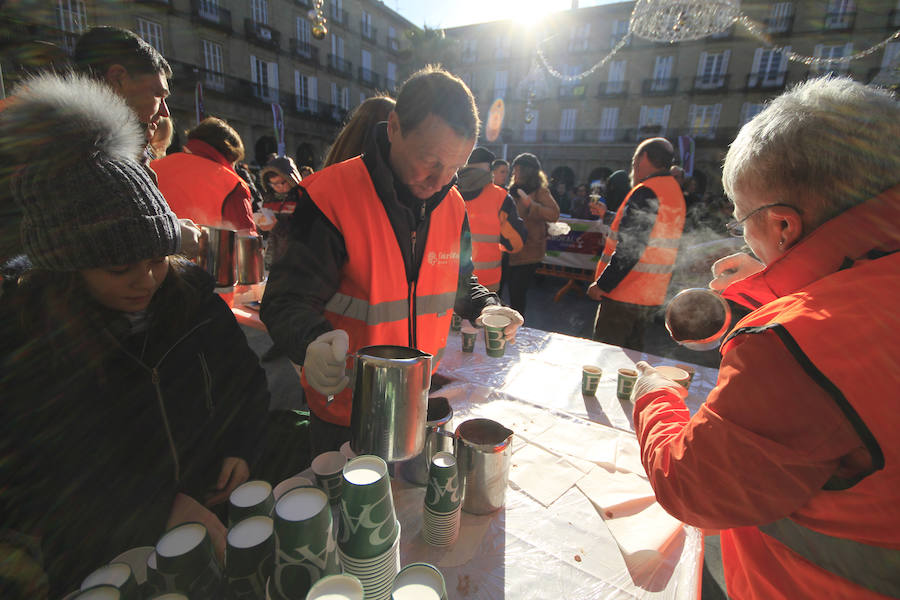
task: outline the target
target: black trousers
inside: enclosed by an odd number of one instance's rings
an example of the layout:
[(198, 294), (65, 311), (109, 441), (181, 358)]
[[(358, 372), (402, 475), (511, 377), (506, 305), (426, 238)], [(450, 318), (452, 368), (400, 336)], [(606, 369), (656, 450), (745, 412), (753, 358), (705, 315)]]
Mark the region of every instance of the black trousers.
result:
[(594, 340), (626, 348), (643, 351), (646, 333), (652, 323), (655, 316), (661, 308), (660, 306), (646, 306), (620, 302), (607, 298), (603, 298), (598, 307), (595, 319), (593, 336)]
[(509, 265), (507, 271), (507, 282), (509, 286), (510, 307), (514, 309), (524, 316), (526, 311), (527, 293), (533, 279), (536, 271), (540, 263), (533, 263), (522, 265)]

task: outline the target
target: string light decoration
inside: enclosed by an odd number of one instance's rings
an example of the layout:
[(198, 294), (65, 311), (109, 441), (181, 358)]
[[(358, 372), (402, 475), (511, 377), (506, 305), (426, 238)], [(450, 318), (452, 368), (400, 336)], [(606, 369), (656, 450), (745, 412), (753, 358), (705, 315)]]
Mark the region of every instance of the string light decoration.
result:
[(328, 32), (327, 25), (327, 19), (325, 18), (323, 8), (324, 0), (314, 0), (313, 7), (308, 13), (308, 17), (313, 23), (311, 30), (311, 33), (314, 39), (319, 40), (324, 39)]

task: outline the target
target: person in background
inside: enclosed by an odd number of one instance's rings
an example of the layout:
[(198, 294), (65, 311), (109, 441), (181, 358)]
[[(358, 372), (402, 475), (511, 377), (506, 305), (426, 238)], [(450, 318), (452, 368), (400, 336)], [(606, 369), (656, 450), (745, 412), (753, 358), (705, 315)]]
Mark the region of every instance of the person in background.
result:
[(224, 120), (214, 117), (208, 117), (186, 133), (187, 140), (181, 152), (174, 153), (151, 163), (151, 168), (156, 172), (160, 189), (173, 211), (181, 218), (189, 218), (200, 224), (236, 230), (253, 235), (257, 234), (252, 214), (251, 195), (248, 185), (235, 171), (233, 165), (244, 157), (244, 146), (239, 134)]
[(490, 166), (493, 184), (500, 187), (506, 188), (509, 175), (509, 163), (503, 159), (495, 159)]
[(572, 201), (571, 216), (577, 219), (587, 219), (592, 216), (590, 208), (590, 191), (587, 184), (581, 184), (575, 187), (575, 195)]
[(476, 147), (470, 156), (466, 166), (458, 171), (457, 187), (466, 205), (466, 211), (472, 237), (472, 258), (476, 275), (479, 282), (494, 293), (500, 290), (502, 257), (504, 253), (514, 253), (520, 250), (527, 235), (524, 223), (518, 214), (515, 202), (505, 189), (492, 183), (490, 168), (495, 155), (484, 147)]
[(314, 173), (314, 169), (308, 165), (303, 165), (299, 167), (299, 171), (301, 178), (305, 178), (312, 175)]
[(167, 528), (190, 520), (204, 523), (221, 557), (226, 529), (209, 507), (222, 504), (234, 488), (247, 479), (260, 444), (269, 395), (264, 374), (229, 308), (213, 291), (213, 280), (200, 268), (178, 256), (181, 226), (137, 157), (145, 135), (128, 106), (106, 86), (83, 76), (44, 75), (25, 81), (15, 105), (0, 115), (0, 141), (4, 155), (18, 156), (12, 194), (24, 211), (22, 243), (27, 256), (7, 278), (8, 287), (0, 300), (0, 498), (0, 544), (3, 598), (60, 598), (76, 587), (88, 573), (131, 547), (154, 544)]
[(323, 168), (360, 155), (368, 146), (368, 142), (374, 134), (375, 124), (386, 121), (396, 104), (395, 100), (387, 96), (375, 96), (365, 100), (356, 108), (327, 152)]
[(251, 194), (251, 198), (252, 212), (255, 214), (260, 212), (263, 204), (263, 197), (259, 189), (259, 184), (258, 180), (245, 161), (239, 161), (234, 164), (235, 171), (247, 185)]
[(272, 336), (294, 363), (303, 365), (301, 378), (310, 411), (311, 455), (337, 448), (350, 437), (351, 392), (346, 371), (348, 353), (367, 345), (384, 344), (417, 348), (434, 356), (433, 366), (436, 370), (449, 333), (452, 311), (469, 320), (497, 311), (512, 320), (504, 332), (510, 340), (523, 321), (518, 313), (500, 305), (496, 296), (479, 284), (473, 273), (469, 230), (464, 203), (454, 186), (456, 171), (465, 164), (477, 137), (479, 122), (473, 95), (460, 79), (437, 67), (428, 67), (412, 75), (401, 87), (396, 104), (386, 123), (379, 123), (361, 155), (323, 169), (301, 185), (301, 199), (288, 249), (272, 268), (259, 313)]
[(728, 597), (755, 599), (837, 598), (874, 599), (900, 596), (900, 437), (900, 407), (897, 394), (900, 323), (895, 306), (900, 274), (900, 106), (891, 94), (843, 77), (811, 79), (774, 99), (738, 133), (725, 158), (722, 183), (735, 204), (731, 229), (740, 233), (766, 268), (729, 285), (722, 295), (754, 305), (756, 309), (736, 324), (721, 346), (722, 360), (717, 383), (693, 418), (684, 404), (685, 390), (642, 362), (634, 393), (634, 421), (643, 463), (658, 501), (670, 514), (689, 525), (719, 531)]
[(291, 220), (300, 199), (298, 186), (301, 180), (300, 174), (292, 158), (284, 156), (275, 156), (260, 171), (260, 179), (262, 186), (264, 199), (261, 217), (258, 222), (259, 228), (267, 232), (266, 256), (265, 260), (267, 270), (283, 254), (286, 248), (291, 226)]
[(620, 170), (612, 173), (607, 180), (606, 185), (606, 205), (608, 210), (612, 212), (617, 212), (631, 189), (628, 172)]
[(510, 307), (524, 315), (527, 302), (527, 292), (535, 273), (546, 252), (547, 223), (554, 222), (559, 218), (560, 209), (550, 193), (546, 177), (536, 156), (529, 153), (524, 153), (517, 156), (512, 163), (512, 175), (509, 192), (516, 202), (518, 213), (525, 222), (527, 237), (521, 251), (509, 254), (508, 269), (503, 281), (509, 286)]
[(153, 131), (149, 140), (149, 147), (155, 160), (165, 157), (168, 149), (172, 143), (174, 132), (174, 125), (172, 117), (161, 117), (157, 123), (148, 127), (148, 131)]
[(643, 350), (646, 330), (663, 304), (675, 264), (685, 222), (685, 204), (681, 189), (670, 171), (674, 157), (673, 145), (663, 138), (652, 138), (639, 143), (633, 156), (631, 179), (634, 187), (616, 214), (595, 272), (596, 281), (589, 286), (588, 295), (599, 302), (594, 327), (594, 340), (637, 350)]

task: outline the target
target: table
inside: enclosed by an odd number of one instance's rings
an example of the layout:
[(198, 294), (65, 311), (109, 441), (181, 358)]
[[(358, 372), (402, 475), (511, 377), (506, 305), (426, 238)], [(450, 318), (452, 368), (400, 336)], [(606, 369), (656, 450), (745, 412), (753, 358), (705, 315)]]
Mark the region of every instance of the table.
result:
[(555, 296), (555, 301), (559, 301), (565, 293), (573, 289), (577, 281), (592, 282), (594, 278), (594, 270), (604, 247), (609, 228), (602, 220), (586, 220), (562, 216), (558, 220), (570, 226), (569, 234), (548, 237), (546, 254), (537, 271), (538, 273), (562, 278), (568, 280)]
[[(486, 600), (501, 599), (694, 598), (699, 597), (703, 544), (701, 532), (686, 525), (655, 563), (626, 562), (603, 517), (575, 484), (546, 506), (511, 482), (505, 507), (493, 515), (479, 516), (463, 513), (460, 539), (446, 550), (429, 546), (420, 537), (424, 489), (396, 479), (393, 483), (394, 499), (401, 525), (401, 563), (424, 561), (437, 565), (446, 578), (449, 598)], [(618, 442), (610, 447), (630, 450), (614, 460), (619, 470), (643, 471), (637, 458), (630, 403), (615, 399), (616, 370), (644, 359), (653, 364), (672, 364), (669, 360), (579, 338), (522, 328), (516, 344), (500, 359), (487, 358), (481, 338), (474, 353), (462, 354), (460, 334), (452, 332), (438, 373), (453, 380), (436, 393), (447, 397), (454, 409), (453, 427), (469, 417), (483, 416), (497, 420), (515, 431), (511, 480), (521, 451), (535, 445), (556, 445), (551, 450), (581, 466), (595, 467), (586, 458), (598, 458), (610, 440)], [(687, 404), (694, 413), (715, 383), (717, 370), (697, 366)], [(596, 397), (581, 396), (581, 364), (596, 364), (604, 371)], [(591, 434), (577, 440), (553, 434), (553, 427), (560, 431), (587, 431)]]

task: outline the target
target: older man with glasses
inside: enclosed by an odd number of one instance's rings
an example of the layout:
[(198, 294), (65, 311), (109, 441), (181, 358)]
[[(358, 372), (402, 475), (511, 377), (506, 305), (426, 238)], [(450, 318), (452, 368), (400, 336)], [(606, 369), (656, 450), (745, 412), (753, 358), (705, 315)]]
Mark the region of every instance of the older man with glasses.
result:
[(757, 272), (726, 287), (724, 296), (755, 307), (724, 339), (718, 383), (693, 418), (683, 403), (686, 391), (641, 361), (634, 393), (634, 422), (642, 450), (642, 459), (658, 500), (673, 515), (688, 524), (721, 532), (721, 545), (729, 598), (900, 598), (900, 411), (897, 389), (900, 378), (900, 321), (896, 307), (900, 269), (900, 106), (890, 94), (844, 78), (810, 80), (781, 95), (741, 130), (724, 160), (723, 184), (735, 204), (732, 232), (740, 232), (761, 264)]

